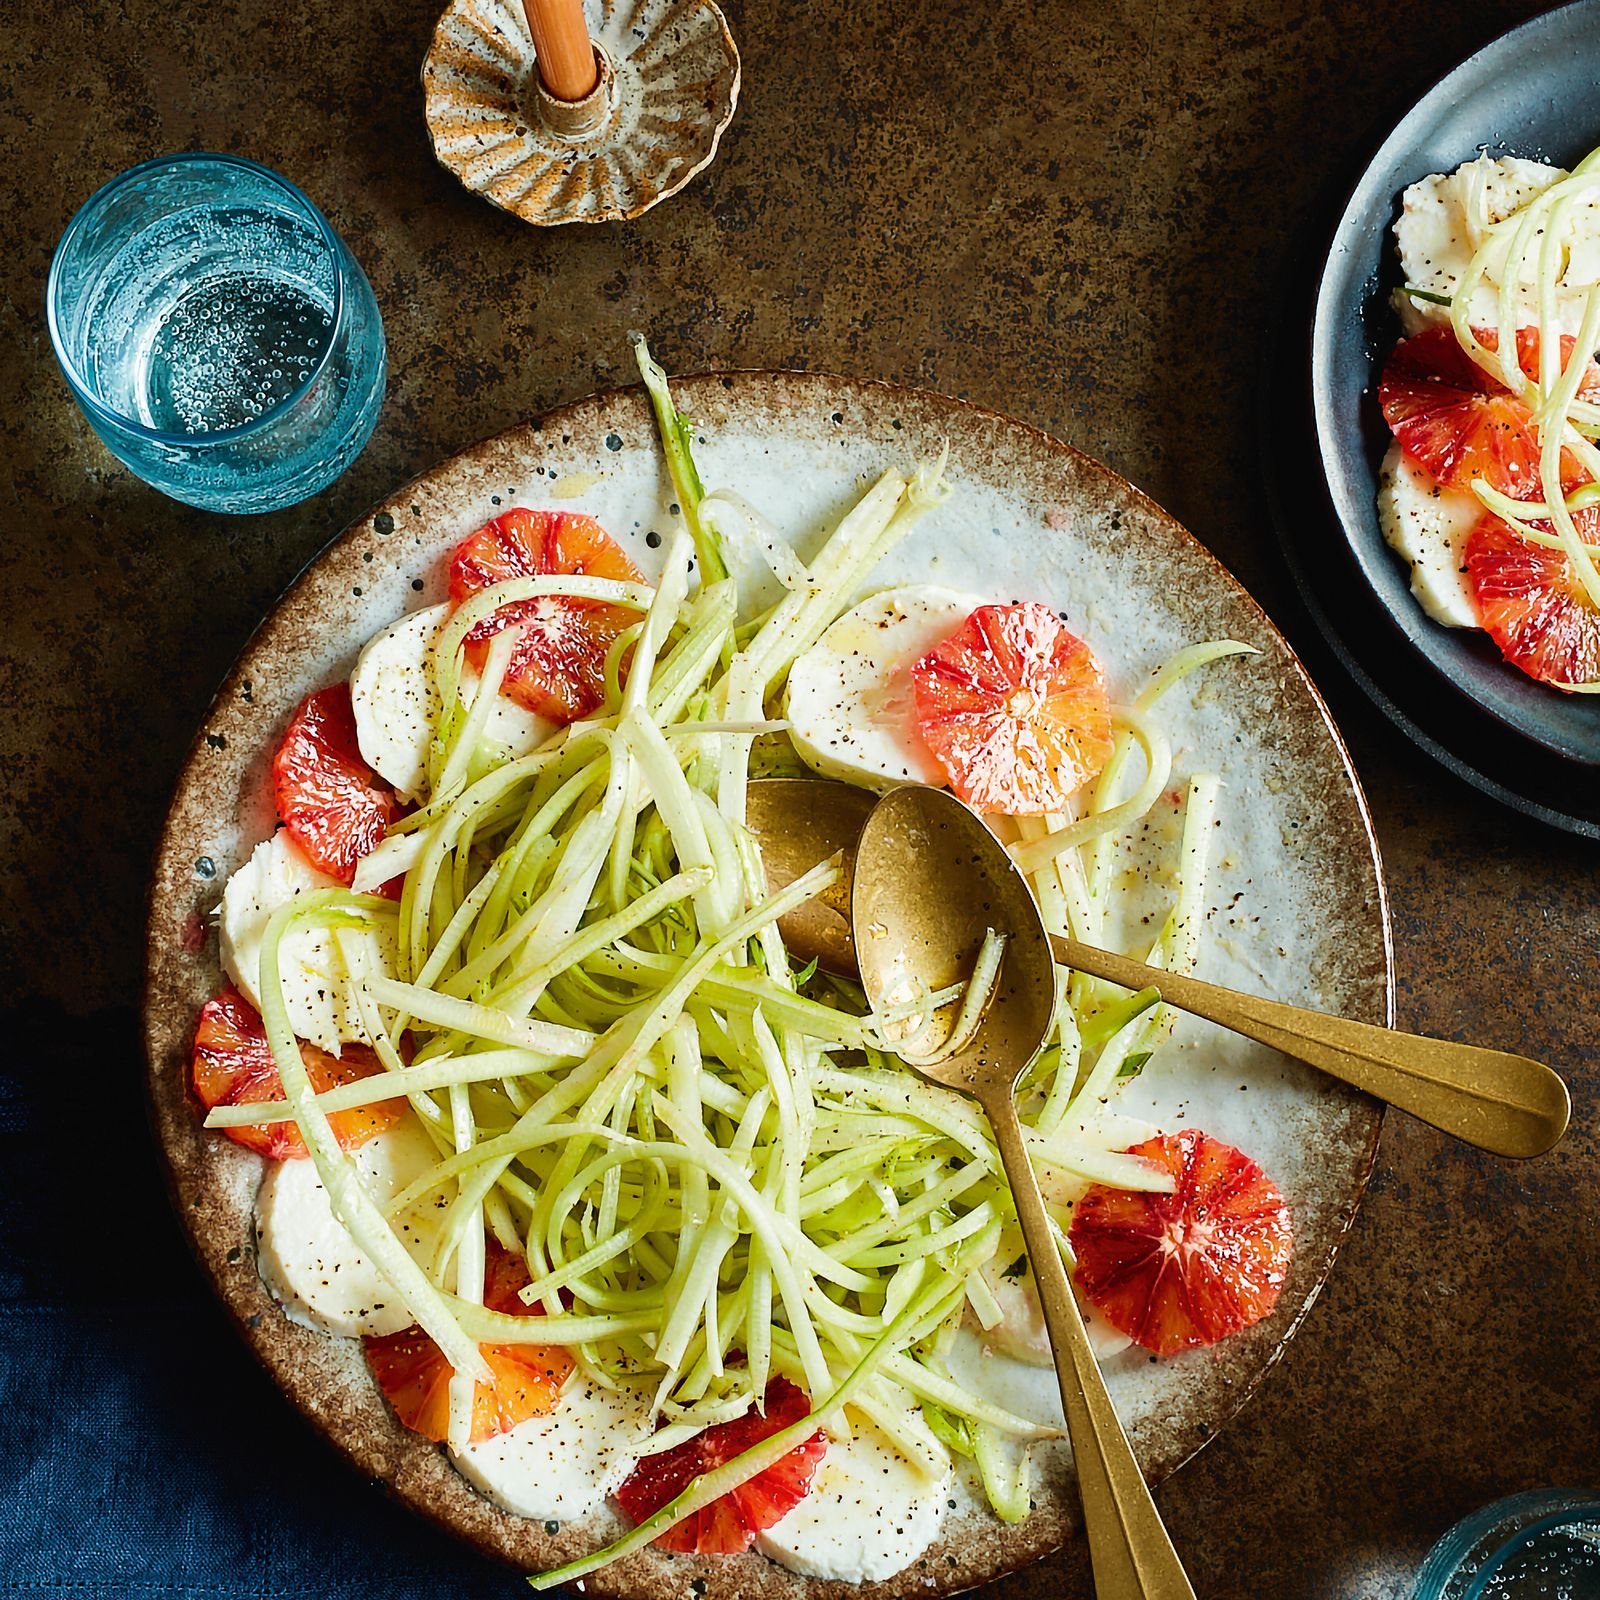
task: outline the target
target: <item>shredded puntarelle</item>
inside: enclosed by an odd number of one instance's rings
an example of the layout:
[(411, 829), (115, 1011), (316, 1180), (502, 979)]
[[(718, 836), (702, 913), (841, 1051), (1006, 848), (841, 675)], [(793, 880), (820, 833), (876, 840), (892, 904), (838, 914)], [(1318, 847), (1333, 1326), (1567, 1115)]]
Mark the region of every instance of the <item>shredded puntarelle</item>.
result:
[[(791, 664), (855, 598), (875, 568), (946, 493), (942, 460), (881, 477), (845, 516), (808, 566), (773, 550), (783, 597), (753, 625), (741, 622), (719, 535), (739, 518), (765, 536), (737, 496), (704, 497), (684, 421), (642, 343), (639, 349), (683, 517), (656, 587), (583, 578), (514, 579), (465, 601), (442, 631), (431, 661), (440, 711), (420, 805), (375, 852), (363, 888), (404, 871), (400, 903), (342, 890), (307, 896), (276, 915), (262, 948), (263, 1013), (285, 1100), (214, 1111), (213, 1126), (293, 1119), (340, 1217), (461, 1375), (483, 1375), (478, 1341), (563, 1343), (593, 1383), (638, 1388), (669, 1421), (668, 1440), (759, 1403), (773, 1374), (801, 1383), (816, 1407), (802, 1429), (845, 1429), (847, 1406), (871, 1416), (913, 1460), (938, 1461), (948, 1446), (972, 1456), (1003, 1515), (1026, 1510), (1025, 1442), (1050, 1432), (958, 1386), (942, 1354), (962, 1315), (995, 1316), (982, 1276), (1016, 1215), (991, 1135), (973, 1104), (916, 1076), (884, 1048), (894, 1016), (870, 1016), (859, 988), (791, 962), (777, 919), (837, 876), (830, 862), (774, 894), (744, 822), (750, 773), (792, 766), (773, 708)], [(1057, 1026), (1019, 1097), (1031, 1150), (1064, 1181), (1160, 1190), (1171, 1180), (1118, 1150), (1129, 1141), (1105, 1102), (1167, 1035), (1155, 993), (1135, 996), (1063, 973)], [(1116, 752), (1078, 814), (1026, 823), (1015, 849), (1053, 926), (1096, 944), (1108, 938), (1119, 847), (1169, 785), (1172, 755), (1155, 715), (1160, 697), (1195, 669), (1251, 647), (1225, 640), (1180, 652), (1117, 717)], [(506, 602), (546, 594), (600, 600), (638, 614), (609, 667), (606, 703), (518, 760), (488, 739), (485, 709), (511, 650), (511, 630), (496, 636), (474, 704), (460, 696), (466, 634)], [(354, 999), (384, 1071), (316, 1095), (302, 1067), (277, 971), (279, 941), (292, 922), (354, 927), (394, 921), (397, 969), (354, 976)], [(329, 1130), (328, 1114), (405, 1095), (437, 1147), (437, 1164), (381, 1207)], [(1176, 972), (1192, 966), (1205, 907), (1216, 778), (1189, 781), (1173, 905), (1152, 946), (1135, 953)], [(789, 1450), (793, 1428), (706, 1477), (614, 1548), (540, 1581), (562, 1582), (647, 1540)], [(486, 1234), (524, 1254), (540, 1318), (507, 1317), (481, 1305)], [(426, 1195), (447, 1209), (431, 1260), (414, 1261), (389, 1220)]]

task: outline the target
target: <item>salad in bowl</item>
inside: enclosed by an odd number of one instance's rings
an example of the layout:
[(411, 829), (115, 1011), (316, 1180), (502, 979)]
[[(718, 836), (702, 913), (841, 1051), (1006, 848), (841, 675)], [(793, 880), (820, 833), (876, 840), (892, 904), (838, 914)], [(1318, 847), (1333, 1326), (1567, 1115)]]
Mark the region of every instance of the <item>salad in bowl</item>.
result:
[(1509, 664), (1556, 691), (1600, 693), (1600, 378), (1593, 356), (1600, 337), (1600, 151), (1568, 171), (1537, 160), (1481, 155), (1448, 173), (1431, 174), (1406, 188), (1393, 233), (1405, 284), (1392, 297), (1405, 334), (1384, 364), (1377, 397), (1393, 439), (1379, 471), (1377, 506), (1384, 538), (1410, 566), (1412, 593), (1431, 618), (1446, 627), (1485, 630)]

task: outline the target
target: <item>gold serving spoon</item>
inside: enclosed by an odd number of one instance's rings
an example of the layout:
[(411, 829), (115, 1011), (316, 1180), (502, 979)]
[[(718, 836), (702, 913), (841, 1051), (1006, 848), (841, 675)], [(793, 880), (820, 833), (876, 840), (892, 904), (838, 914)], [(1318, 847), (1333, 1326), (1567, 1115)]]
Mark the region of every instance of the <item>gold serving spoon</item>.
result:
[[(1400, 1032), (1222, 988), (1056, 935), (1046, 935), (1056, 961), (1135, 992), (1153, 986), (1167, 1003), (1277, 1049), (1400, 1108), (1441, 1130), (1497, 1155), (1522, 1158), (1541, 1155), (1561, 1139), (1569, 1122), (1570, 1102), (1565, 1084), (1550, 1068), (1519, 1055)], [(845, 874), (833, 889), (780, 921), (793, 951), (841, 975), (857, 977), (860, 964), (850, 925), (851, 882), (869, 874), (873, 899), (894, 913), (885, 924), (898, 929), (924, 905), (959, 905), (961, 895), (974, 893), (980, 868), (1003, 881), (1002, 865), (1033, 900), (1008, 854), (976, 814), (944, 792), (914, 786), (895, 791), (880, 804), (895, 803), (887, 818), (919, 806), (940, 820), (920, 858), (897, 849), (878, 860), (880, 834), (874, 830), (871, 850), (857, 848), (877, 797), (849, 784), (814, 778), (752, 780), (747, 813), (773, 887), (780, 887), (834, 852), (845, 852)], [(967, 977), (978, 942), (966, 947), (967, 968), (949, 981)]]
[(852, 888), (853, 938), (862, 984), (874, 1010), (883, 1010), (965, 981), (991, 931), (1005, 938), (993, 994), (974, 1026), (954, 1001), (937, 1010), (917, 1031), (915, 1056), (901, 1054), (924, 1077), (976, 1099), (989, 1120), (1010, 1187), (1047, 1325), (1078, 1479), (1098, 1600), (1195, 1600), (1107, 1392), (1046, 1213), (1015, 1105), (1014, 1086), (1044, 1045), (1055, 1015), (1057, 977), (1049, 939), (1027, 882), (977, 816), (944, 792), (910, 786), (892, 792), (873, 808), (859, 837)]

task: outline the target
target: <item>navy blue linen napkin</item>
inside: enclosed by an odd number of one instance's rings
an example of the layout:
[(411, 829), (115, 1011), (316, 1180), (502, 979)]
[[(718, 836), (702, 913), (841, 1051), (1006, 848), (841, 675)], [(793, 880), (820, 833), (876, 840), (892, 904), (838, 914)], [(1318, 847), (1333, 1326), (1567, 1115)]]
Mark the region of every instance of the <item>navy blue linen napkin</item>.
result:
[(144, 1114), (136, 1018), (124, 1009), (82, 1017), (31, 1004), (3, 1016), (6, 1059), (0, 1065), (0, 1528), (0, 1596), (158, 1600), (528, 1600), (532, 1592), (514, 1571), (489, 1562), (398, 1506), (314, 1435), (248, 1353), (200, 1277), (168, 1204)]

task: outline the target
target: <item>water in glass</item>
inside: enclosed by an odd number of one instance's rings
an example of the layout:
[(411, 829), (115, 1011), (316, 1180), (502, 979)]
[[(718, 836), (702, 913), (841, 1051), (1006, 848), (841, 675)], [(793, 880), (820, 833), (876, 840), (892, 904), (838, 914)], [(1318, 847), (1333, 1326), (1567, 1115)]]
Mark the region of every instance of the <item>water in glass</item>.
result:
[(180, 499), (222, 510), (259, 510), (292, 503), (330, 482), (365, 444), (382, 398), (384, 339), (370, 287), (349, 253), (305, 197), (265, 169), (230, 158), (180, 158), (126, 175), (91, 200), (64, 239), (52, 277), (52, 329), (65, 370), (92, 424), (115, 453), (155, 486)]

